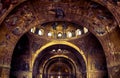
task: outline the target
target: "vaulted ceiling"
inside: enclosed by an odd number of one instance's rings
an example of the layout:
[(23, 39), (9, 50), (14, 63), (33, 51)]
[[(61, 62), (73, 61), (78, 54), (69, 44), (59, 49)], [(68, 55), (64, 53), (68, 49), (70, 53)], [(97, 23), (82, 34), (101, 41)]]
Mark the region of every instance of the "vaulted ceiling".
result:
[[(120, 35), (120, 28), (119, 30), (120, 24), (120, 1), (118, 0), (12, 0), (14, 1), (6, 0), (1, 0), (0, 5), (0, 34), (1, 32), (0, 39), (0, 64), (1, 66), (10, 67), (12, 54), (15, 47), (18, 41), (22, 35), (26, 33), (33, 27), (37, 27), (37, 26), (47, 22), (61, 21), (65, 21), (78, 24), (81, 26), (86, 27), (99, 41), (102, 46), (105, 53), (108, 68), (111, 75), (111, 78), (115, 78), (116, 74), (117, 73), (119, 73), (119, 70), (115, 71), (115, 69), (116, 67), (120, 69), (120, 38), (119, 33)], [(60, 11), (60, 16), (58, 12), (58, 11)], [(116, 73), (112, 73), (115, 72), (117, 72)]]

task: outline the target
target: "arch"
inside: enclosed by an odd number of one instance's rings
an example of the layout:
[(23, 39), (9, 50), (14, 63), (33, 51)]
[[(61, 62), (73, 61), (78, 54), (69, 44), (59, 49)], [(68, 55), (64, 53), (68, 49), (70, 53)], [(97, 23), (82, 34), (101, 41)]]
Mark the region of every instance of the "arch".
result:
[[(63, 57), (55, 57), (55, 58), (50, 59), (46, 63), (44, 67), (43, 73), (44, 72), (44, 75), (43, 76), (46, 74), (48, 74), (50, 70), (52, 74), (52, 71), (51, 70), (54, 70), (54, 64), (58, 64), (56, 62), (58, 62), (57, 60), (55, 63), (52, 63), (52, 66), (53, 68), (49, 68), (48, 66), (50, 66), (50, 63), (58, 59), (59, 60), (59, 58), (61, 58), (64, 59), (64, 61), (66, 61), (68, 63), (68, 65), (65, 64), (64, 62), (62, 66), (64, 67), (65, 66), (65, 68), (67, 68), (68, 72), (67, 73), (68, 75), (71, 74), (72, 75), (72, 77), (75, 77), (75, 73), (77, 72), (75, 70), (77, 69), (75, 68), (74, 63), (72, 63), (72, 61), (66, 58)], [(64, 72), (63, 71), (61, 73), (66, 73), (65, 71)], [(68, 66), (68, 65), (70, 65)], [(58, 65), (59, 66), (59, 65)], [(56, 70), (56, 69), (55, 69)]]
[[(49, 60), (50, 61), (51, 59), (58, 58), (65, 58), (71, 61), (74, 65), (76, 69), (77, 70), (75, 71), (79, 71), (79, 75), (78, 72), (77, 73), (77, 77), (80, 77), (78, 75), (86, 77), (87, 75), (87, 64), (86, 66), (85, 61), (80, 53), (75, 49), (74, 48), (67, 45), (61, 44), (55, 44), (57, 45), (52, 45), (46, 48), (40, 52), (40, 53), (35, 60), (34, 65), (32, 68), (33, 68), (33, 72), (32, 70), (33, 74), (33, 77), (37, 78), (35, 77), (41, 75), (42, 75), (44, 68), (42, 67), (45, 67)], [(55, 54), (52, 52), (50, 52), (54, 50), (52, 49), (56, 49), (56, 51), (60, 49), (62, 50), (60, 51), (62, 51), (66, 50), (67, 52), (61, 54), (61, 52), (59, 55)]]
[[(6, 10), (4, 14), (2, 14), (2, 16), (0, 18), (0, 24), (1, 24), (10, 12), (13, 11), (14, 7), (15, 8), (26, 1), (28, 0), (22, 0), (14, 4), (14, 0), (12, 4), (11, 2), (10, 5), (7, 10)], [(4, 9), (3, 8), (3, 10), (4, 10)]]
[[(101, 44), (103, 44), (102, 41), (99, 36), (97, 36), (95, 32), (90, 28), (89, 27), (88, 25), (87, 27), (90, 31), (91, 32), (100, 40)], [(20, 37), (21, 36), (17, 37), (19, 36), (15, 36), (16, 40), (15, 40), (16, 42), (13, 42), (12, 41), (12, 45), (13, 45), (15, 45), (13, 46), (12, 47), (12, 50), (15, 46), (16, 43), (18, 40)], [(33, 25), (35, 24), (30, 24), (31, 26), (27, 28), (24, 28), (26, 29), (22, 31), (23, 33), (21, 35), (29, 30), (30, 27), (31, 29), (32, 25)], [(7, 52), (10, 53), (11, 52), (10, 56), (11, 56), (13, 51), (11, 51), (13, 50)], [(8, 46), (11, 46), (11, 41), (9, 44), (8, 42)], [(83, 20), (78, 20), (78, 19), (76, 20), (81, 21)], [(10, 36), (14, 36), (12, 35), (14, 34), (10, 35)], [(46, 21), (41, 21), (44, 22)], [(83, 16), (83, 18), (84, 18), (84, 17)], [(66, 17), (66, 19), (67, 19), (67, 18)], [(68, 20), (69, 22), (69, 19)], [(87, 24), (88, 24), (88, 23), (87, 22)], [(84, 23), (84, 25), (85, 25), (85, 24)], [(11, 33), (10, 32), (10, 34), (11, 34)], [(4, 51), (3, 50), (3, 52), (4, 52)]]
[(48, 43), (43, 46), (38, 50), (36, 51), (34, 57), (33, 55), (32, 63), (32, 67), (33, 67), (35, 60), (38, 56), (40, 53), (41, 52), (46, 48), (51, 46), (54, 45), (61, 44), (66, 45), (72, 47), (80, 53), (80, 56), (81, 54), (83, 58), (85, 61), (86, 66), (87, 64), (87, 60), (83, 51), (81, 50), (75, 45), (69, 42), (65, 41), (61, 41), (63, 40), (59, 41), (53, 41)]
[(29, 71), (30, 69), (29, 62), (25, 59), (30, 55), (29, 51), (30, 51), (29, 45), (30, 47), (29, 39), (27, 35), (28, 34), (24, 34), (19, 40), (17, 43), (13, 52), (11, 63), (10, 76), (9, 74), (10, 78), (17, 77), (18, 74), (14, 74), (16, 70), (17, 71)]

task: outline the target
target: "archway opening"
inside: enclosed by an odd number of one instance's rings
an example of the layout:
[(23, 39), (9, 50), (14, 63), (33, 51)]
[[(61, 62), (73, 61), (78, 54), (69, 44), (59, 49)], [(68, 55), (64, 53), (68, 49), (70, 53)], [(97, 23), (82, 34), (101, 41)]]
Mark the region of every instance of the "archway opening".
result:
[(75, 76), (75, 72), (74, 71), (75, 69), (73, 64), (69, 62), (71, 62), (71, 61), (65, 58), (59, 57), (58, 58), (54, 58), (49, 61), (48, 62), (45, 67), (44, 72), (44, 76), (50, 78), (71, 78)]
[(79, 52), (77, 51), (73, 48), (69, 46), (65, 45), (57, 44), (59, 45), (53, 45), (49, 47), (48, 47), (41, 52), (40, 53), (36, 59), (34, 64), (33, 67), (34, 65), (33, 70), (33, 78), (79, 78), (77, 77), (82, 78), (86, 78), (87, 74), (86, 73), (86, 66), (85, 61)]
[(30, 54), (29, 51), (29, 40), (27, 34), (24, 34), (20, 39), (16, 45), (16, 46), (13, 53), (12, 57), (11, 66), (10, 74), (10, 78), (19, 78), (19, 72), (21, 71), (25, 72), (23, 71), (29, 71), (29, 64), (27, 60)]

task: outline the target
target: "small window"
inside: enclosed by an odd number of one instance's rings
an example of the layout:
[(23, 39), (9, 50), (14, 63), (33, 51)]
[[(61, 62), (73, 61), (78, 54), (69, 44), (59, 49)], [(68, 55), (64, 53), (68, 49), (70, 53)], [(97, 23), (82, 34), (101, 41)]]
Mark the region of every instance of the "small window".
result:
[(72, 32), (68, 31), (67, 33), (67, 37), (70, 38), (72, 37)]
[(62, 38), (63, 35), (60, 31), (57, 35), (57, 38)]
[(77, 29), (76, 32), (76, 36), (82, 35), (82, 31), (79, 29)]
[(34, 26), (32, 29), (31, 27), (31, 32), (34, 33), (35, 33), (36, 29)]
[(44, 34), (44, 30), (42, 29), (41, 28), (38, 32), (38, 35), (43, 35)]
[(88, 31), (88, 30), (85, 26), (83, 30), (84, 30), (84, 33), (87, 33)]
[(48, 32), (48, 36), (51, 37), (52, 36), (52, 32)]

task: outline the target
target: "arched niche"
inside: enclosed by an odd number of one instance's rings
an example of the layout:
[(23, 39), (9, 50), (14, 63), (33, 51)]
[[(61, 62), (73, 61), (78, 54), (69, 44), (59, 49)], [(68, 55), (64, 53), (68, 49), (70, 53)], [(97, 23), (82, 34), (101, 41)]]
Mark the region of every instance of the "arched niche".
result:
[[(30, 53), (29, 52), (29, 39), (27, 35), (28, 34), (24, 34), (19, 40), (17, 43), (12, 56), (11, 67), (10, 74), (10, 78), (21, 78), (19, 76), (21, 75), (17, 75), (20, 74), (21, 72), (28, 71), (29, 71), (30, 67), (29, 66), (29, 61), (28, 61)], [(22, 77), (22, 75), (20, 76)]]

